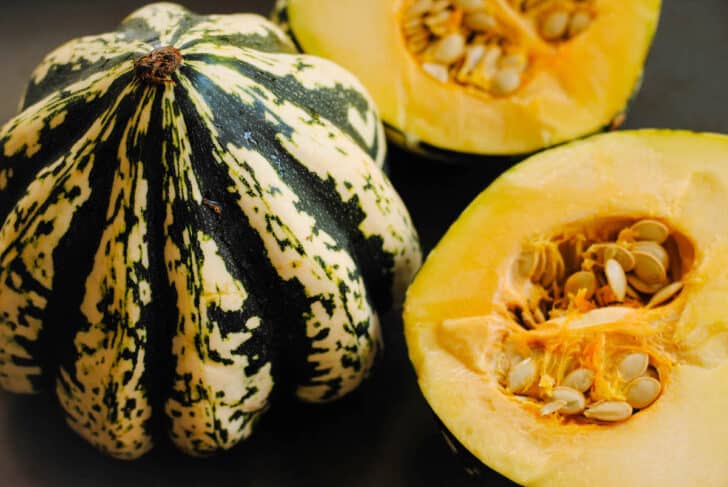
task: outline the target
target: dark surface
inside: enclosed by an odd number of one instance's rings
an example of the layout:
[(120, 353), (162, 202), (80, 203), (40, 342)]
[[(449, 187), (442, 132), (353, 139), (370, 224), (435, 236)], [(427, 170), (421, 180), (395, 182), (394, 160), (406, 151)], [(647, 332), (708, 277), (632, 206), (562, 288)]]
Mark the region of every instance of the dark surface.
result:
[[(429, 410), (419, 392), (405, 351), (401, 321), (394, 312), (384, 318), (386, 345), (385, 358), (375, 376), (353, 395), (337, 404), (313, 407), (292, 402), (275, 404), (252, 439), (220, 457), (204, 460), (187, 458), (163, 443), (139, 462), (127, 463), (104, 458), (67, 428), (51, 395), (22, 397), (0, 392), (0, 486), (85, 485), (229, 485), (376, 486), (473, 485), (445, 445)], [(728, 66), (724, 51), (728, 41), (728, 3), (723, 0), (695, 0), (689, 3), (667, 0), (645, 75), (643, 90), (632, 105), (627, 127), (663, 127), (728, 132)], [(46, 52), (72, 37), (112, 30), (126, 14), (147, 2), (126, 0), (28, 1), (0, 0), (0, 123), (13, 115), (27, 77)], [(469, 201), (505, 168), (505, 164), (476, 168), (462, 168), (427, 162), (393, 149), (390, 154), (391, 177), (411, 211), (426, 250), (432, 247)], [(200, 13), (244, 11), (267, 13), (273, 1), (189, 0), (185, 5)], [(505, 481), (493, 473), (486, 485), (505, 485)]]

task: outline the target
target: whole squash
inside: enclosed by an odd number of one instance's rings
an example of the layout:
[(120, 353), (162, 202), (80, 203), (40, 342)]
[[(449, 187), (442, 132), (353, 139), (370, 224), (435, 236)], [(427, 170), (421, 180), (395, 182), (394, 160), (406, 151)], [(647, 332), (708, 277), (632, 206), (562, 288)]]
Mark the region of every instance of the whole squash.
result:
[(395, 303), (421, 261), (418, 240), (405, 207), (381, 169), (386, 149), (382, 126), (370, 99), (352, 75), (328, 61), (298, 54), (280, 29), (256, 15), (196, 16), (176, 4), (149, 4), (128, 17), (115, 32), (73, 40), (51, 53), (33, 73), (20, 114), (0, 128), (0, 384), (6, 390), (25, 394), (53, 386), (70, 426), (95, 446), (113, 456), (130, 460), (151, 449), (158, 425), (165, 425), (174, 444), (189, 454), (204, 455), (229, 448), (250, 435), (257, 418), (268, 408), (274, 390), (292, 390), (303, 401), (320, 402), (336, 399), (353, 390), (369, 372), (381, 340), (378, 313)]

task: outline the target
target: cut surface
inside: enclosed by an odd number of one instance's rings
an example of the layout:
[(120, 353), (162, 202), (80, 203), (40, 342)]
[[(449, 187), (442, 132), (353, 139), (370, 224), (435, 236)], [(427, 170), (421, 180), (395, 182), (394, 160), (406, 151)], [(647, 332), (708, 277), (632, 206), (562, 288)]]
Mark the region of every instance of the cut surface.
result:
[[(719, 485), (728, 474), (721, 456), (728, 443), (728, 427), (721, 418), (727, 405), (728, 322), (723, 309), (728, 290), (728, 222), (720, 216), (728, 209), (728, 137), (667, 131), (638, 131), (599, 136), (535, 156), (502, 176), (471, 204), (431, 254), (408, 293), (405, 316), (407, 342), (423, 393), (444, 424), (470, 451), (490, 467), (520, 483), (538, 485), (619, 485), (627, 478), (639, 485)], [(542, 264), (527, 258), (535, 243), (573, 241), (575, 235), (585, 235), (594, 258), (554, 264), (555, 256), (572, 255), (564, 246)], [(610, 247), (623, 238), (633, 239), (624, 255)], [(533, 305), (529, 289), (538, 289), (548, 298)], [(635, 279), (659, 282), (652, 287), (634, 290)]]
[(286, 12), (291, 30), (302, 47), (307, 51), (328, 57), (346, 66), (360, 78), (372, 94), (386, 122), (407, 139), (405, 143), (413, 145), (423, 142), (441, 149), (478, 154), (522, 154), (600, 130), (621, 115), (641, 78), (642, 68), (659, 17), (660, 0), (529, 0), (374, 0), (366, 2), (351, 0), (289, 0)]

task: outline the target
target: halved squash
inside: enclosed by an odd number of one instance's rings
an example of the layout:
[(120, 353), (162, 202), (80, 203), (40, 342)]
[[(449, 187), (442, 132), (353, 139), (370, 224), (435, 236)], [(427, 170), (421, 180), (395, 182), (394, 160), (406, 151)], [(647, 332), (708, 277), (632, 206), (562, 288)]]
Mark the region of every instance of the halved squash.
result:
[(466, 209), (428, 258), (409, 290), (404, 312), (407, 346), (424, 396), (447, 429), (484, 464), (519, 483), (531, 485), (725, 485), (728, 467), (723, 457), (728, 443), (728, 319), (725, 312), (728, 290), (728, 136), (649, 130), (602, 135), (538, 154), (505, 173)]
[(639, 86), (644, 63), (658, 20), (661, 0), (366, 0), (283, 0), (276, 13), (279, 21), (287, 26), (304, 51), (330, 58), (351, 70), (365, 84), (378, 105), (393, 140), (409, 148), (445, 156), (441, 150), (465, 153), (499, 155), (523, 154), (592, 133), (622, 121), (629, 100)]

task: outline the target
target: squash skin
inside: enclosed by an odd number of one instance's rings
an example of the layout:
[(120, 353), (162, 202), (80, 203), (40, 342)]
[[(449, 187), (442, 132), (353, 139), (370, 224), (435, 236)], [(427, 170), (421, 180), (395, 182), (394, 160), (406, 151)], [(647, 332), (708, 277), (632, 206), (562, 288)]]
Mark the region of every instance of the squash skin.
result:
[[(399, 22), (394, 13), (403, 2), (392, 0), (376, 1), (377, 15), (384, 26), (377, 26), (377, 34), (388, 39), (370, 47), (362, 38), (361, 30), (351, 35), (354, 41), (339, 29), (334, 29), (336, 36), (328, 34), (315, 19), (315, 10), (326, 10), (328, 0), (301, 1), (297, 0), (278, 0), (272, 16), (305, 52), (327, 57), (348, 67), (368, 86), (383, 114), (388, 140), (406, 150), (434, 160), (461, 165), (478, 165), (519, 161), (541, 150), (616, 128), (623, 123), (632, 102), (640, 91), (645, 61), (657, 28), (661, 4), (660, 0), (646, 0), (627, 15), (641, 18), (633, 51), (640, 54), (626, 66), (620, 66), (621, 61), (611, 60), (610, 77), (623, 78), (621, 71), (630, 74), (618, 84), (603, 80), (603, 85), (591, 78), (591, 74), (576, 72), (572, 77), (563, 72), (552, 81), (556, 84), (571, 84), (575, 92), (589, 92), (591, 96), (573, 95), (578, 99), (573, 103), (562, 105), (554, 99), (571, 97), (567, 90), (554, 93), (547, 89), (516, 96), (513, 103), (496, 98), (483, 101), (479, 97), (467, 95), (465, 90), (446, 87), (430, 79), (413, 63), (392, 27)], [(359, 62), (353, 59), (368, 59), (362, 46), (360, 55), (347, 59), (339, 45), (365, 46), (376, 51), (387, 50), (373, 61)], [(610, 40), (607, 34), (594, 54), (585, 55), (590, 48), (581, 50), (577, 60), (587, 57), (608, 57)], [(338, 12), (356, 9), (350, 6), (358, 2), (345, 0)], [(578, 117), (579, 123), (561, 127), (561, 121)], [(611, 99), (607, 106), (594, 102), (596, 98)], [(615, 42), (625, 44), (625, 35), (617, 35)], [(468, 114), (486, 112), (494, 112), (482, 117)], [(554, 64), (567, 64), (576, 60), (570, 58), (566, 63), (558, 60)], [(362, 11), (346, 12), (357, 18)], [(439, 104), (422, 101), (436, 98)], [(595, 70), (601, 69), (600, 62), (595, 62)]]
[[(726, 405), (726, 353), (722, 347), (725, 324), (722, 312), (728, 287), (725, 275), (725, 219), (720, 216), (728, 205), (725, 188), (728, 183), (728, 136), (665, 130), (637, 130), (597, 136), (542, 153), (507, 171), (470, 204), (435, 248), (408, 291), (404, 314), (407, 345), (423, 394), (446, 428), (484, 464), (523, 485), (624, 485), (625, 480), (638, 485), (721, 485), (728, 471), (721, 460), (728, 428), (722, 419)], [(629, 214), (636, 211), (668, 219), (677, 230), (692, 238), (698, 257), (687, 280), (686, 293), (670, 312), (680, 316), (675, 337), (682, 354), (663, 397), (628, 421), (613, 427), (583, 431), (567, 424), (551, 427), (512, 407), (473, 369), (474, 358), (453, 354), (442, 345), (444, 322), (451, 320), (452, 327), (462, 332), (460, 343), (470, 343), (473, 350), (482, 350), (477, 331), (467, 324), (491, 313), (494, 268), (503, 269), (503, 252), (516, 251), (523, 237), (547, 231), (557, 222), (571, 221), (597, 214)], [(589, 202), (573, 198), (580, 185)], [(504, 195), (519, 195), (509, 201)], [(622, 171), (629, 164), (633, 172)]]
[[(249, 435), (276, 391), (294, 389), (300, 399), (314, 403), (337, 399), (354, 389), (368, 374), (380, 344), (379, 313), (396, 304), (421, 260), (417, 236), (404, 205), (381, 170), (386, 152), (382, 126), (367, 94), (353, 77), (330, 62), (299, 54), (277, 27), (256, 15), (197, 16), (174, 4), (152, 4), (130, 15), (116, 32), (74, 40), (50, 54), (34, 73), (18, 114), (0, 130), (0, 386), (23, 394), (54, 387), (71, 427), (102, 451), (119, 458), (134, 459), (150, 449), (162, 423), (179, 449), (196, 456), (230, 448)], [(163, 45), (175, 45), (183, 54), (183, 63), (164, 86), (144, 85), (133, 75), (134, 60)]]

